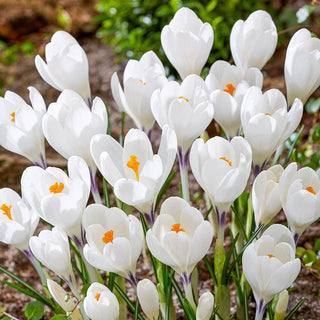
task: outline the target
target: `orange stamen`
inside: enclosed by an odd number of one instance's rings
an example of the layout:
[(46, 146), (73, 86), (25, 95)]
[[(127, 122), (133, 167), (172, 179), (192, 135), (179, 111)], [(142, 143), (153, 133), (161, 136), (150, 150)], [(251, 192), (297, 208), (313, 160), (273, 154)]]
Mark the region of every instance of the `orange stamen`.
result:
[(133, 155), (132, 156), (131, 154), (130, 159), (127, 163), (127, 167), (133, 170), (136, 176), (137, 181), (139, 181), (139, 170), (138, 172), (139, 168), (140, 162), (137, 161), (137, 156)]
[(56, 183), (50, 186), (49, 189), (51, 193), (60, 193), (62, 192), (64, 188), (64, 184), (61, 182), (58, 183), (57, 181)]
[(111, 243), (109, 242), (113, 243), (114, 236), (112, 235), (114, 235), (114, 231), (112, 229), (108, 231), (104, 234), (104, 235), (102, 239), (102, 241), (106, 244)]
[(270, 116), (272, 115), (269, 113), (265, 113), (265, 115)]
[(11, 122), (15, 122), (15, 112), (13, 112), (9, 115), (12, 117)]
[(179, 99), (183, 99), (187, 102), (189, 102), (189, 99), (186, 98), (182, 96), (180, 96)]
[(222, 91), (229, 93), (232, 97), (236, 88), (230, 83), (231, 84), (227, 84), (225, 89)]
[(94, 298), (98, 301), (99, 301), (101, 294), (102, 293), (97, 293)]
[(2, 211), (3, 209), (3, 215), (7, 216), (10, 220), (14, 220), (12, 218), (11, 211), (12, 205), (9, 205), (8, 207), (8, 205), (4, 203), (0, 208)]
[(225, 157), (220, 157), (219, 159), (223, 160), (227, 162), (229, 166), (232, 166), (232, 162)]
[(146, 85), (146, 81), (145, 83), (144, 81), (140, 79), (139, 81), (144, 85)]
[(316, 195), (316, 193), (312, 187), (310, 186), (309, 185), (306, 189), (307, 191), (315, 195)]
[(180, 228), (181, 224), (179, 223), (175, 223), (177, 224), (173, 224), (171, 230), (172, 231), (176, 232), (177, 233), (181, 231), (184, 232), (186, 231), (182, 228)]
[(271, 258), (275, 258), (275, 256), (271, 254), (266, 255), (271, 259)]

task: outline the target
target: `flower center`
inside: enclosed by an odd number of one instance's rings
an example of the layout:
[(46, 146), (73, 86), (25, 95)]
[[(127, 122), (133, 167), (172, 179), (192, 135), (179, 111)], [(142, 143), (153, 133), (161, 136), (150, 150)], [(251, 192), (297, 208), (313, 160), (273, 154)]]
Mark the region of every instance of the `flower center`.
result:
[(181, 224), (179, 223), (175, 223), (177, 224), (173, 224), (171, 230), (172, 231), (176, 232), (177, 233), (181, 231), (184, 232), (186, 231), (182, 228), (180, 228)]
[(50, 186), (49, 189), (51, 193), (60, 193), (62, 192), (64, 188), (64, 184), (61, 182), (58, 183), (57, 181), (56, 183)]
[(9, 115), (13, 118), (11, 118), (11, 122), (14, 122), (15, 124), (15, 112), (13, 112)]
[(146, 82), (142, 81), (144, 80), (139, 79), (140, 82), (144, 85), (146, 85)]
[(316, 193), (312, 187), (313, 186), (308, 186), (306, 189), (307, 191), (315, 195), (316, 195)]
[(127, 167), (133, 170), (136, 176), (137, 181), (139, 181), (139, 168), (140, 162), (137, 161), (137, 156), (133, 155), (130, 155), (130, 159), (127, 163)]
[(104, 235), (102, 239), (102, 241), (106, 244), (111, 243), (109, 242), (113, 243), (114, 236), (114, 232), (111, 228), (111, 230), (107, 231)]
[(222, 91), (229, 93), (232, 97), (236, 88), (230, 83), (228, 84), (227, 84), (225, 89)]
[(10, 205), (8, 206), (5, 202), (0, 208), (3, 212), (2, 211), (3, 215), (7, 216), (10, 220), (14, 220), (12, 218), (11, 211), (12, 205)]
[(187, 102), (189, 102), (189, 99), (186, 98), (182, 96), (181, 96), (177, 99), (183, 99)]
[(265, 115), (270, 116), (272, 115), (269, 113), (265, 113)]
[(275, 258), (275, 256), (271, 254), (266, 255), (271, 259), (271, 258)]
[(232, 162), (225, 157), (220, 157), (219, 159), (226, 161), (230, 167), (232, 166)]
[(101, 294), (102, 293), (97, 293), (94, 298), (98, 301), (99, 301)]

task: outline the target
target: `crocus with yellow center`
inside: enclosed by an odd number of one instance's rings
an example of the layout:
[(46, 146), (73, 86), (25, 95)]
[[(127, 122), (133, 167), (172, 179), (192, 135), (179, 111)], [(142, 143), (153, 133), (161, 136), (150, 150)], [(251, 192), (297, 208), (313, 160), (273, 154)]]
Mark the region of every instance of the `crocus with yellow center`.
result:
[(53, 193), (61, 193), (63, 191), (64, 187), (64, 183), (60, 182), (55, 182), (55, 184), (51, 185), (49, 188), (50, 192)]

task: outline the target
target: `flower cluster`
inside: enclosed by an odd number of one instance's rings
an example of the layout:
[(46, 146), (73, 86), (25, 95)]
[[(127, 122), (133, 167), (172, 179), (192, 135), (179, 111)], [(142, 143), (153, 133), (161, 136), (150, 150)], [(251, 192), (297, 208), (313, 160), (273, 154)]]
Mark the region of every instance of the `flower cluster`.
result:
[[(292, 285), (300, 271), (301, 263), (295, 256), (296, 243), (306, 228), (320, 217), (320, 172), (307, 167), (299, 169), (295, 161), (286, 167), (272, 162), (271, 157), (297, 128), (303, 114), (303, 105), (320, 83), (320, 40), (312, 37), (307, 29), (301, 29), (292, 38), (287, 49), (284, 71), (288, 98), (276, 88), (262, 93), (263, 77), (261, 70), (273, 54), (277, 44), (277, 30), (269, 14), (264, 11), (255, 11), (244, 21), (237, 21), (231, 31), (230, 42), (234, 65), (224, 61), (215, 61), (205, 79), (200, 76), (214, 41), (212, 25), (203, 22), (189, 8), (181, 8), (161, 33), (161, 41), (164, 52), (181, 77), (181, 81), (166, 79), (164, 66), (154, 52), (146, 52), (139, 61), (129, 60), (124, 71), (122, 88), (117, 73), (113, 74), (111, 81), (112, 94), (120, 110), (132, 118), (137, 128), (131, 128), (119, 142), (108, 133), (108, 115), (104, 102), (98, 97), (92, 99), (88, 75), (88, 62), (85, 52), (71, 35), (63, 31), (56, 32), (46, 47), (46, 63), (38, 55), (34, 61), (42, 78), (61, 93), (57, 101), (46, 108), (44, 100), (35, 88), (29, 86), (32, 108), (14, 92), (7, 92), (0, 100), (0, 145), (27, 158), (35, 164), (25, 169), (21, 179), (22, 197), (9, 188), (0, 189), (0, 240), (13, 245), (25, 253), (38, 271), (44, 286), (54, 300), (43, 299), (56, 312), (62, 311), (73, 319), (126, 319), (127, 313), (122, 301), (142, 320), (138, 304), (148, 319), (173, 318), (175, 313), (171, 295), (173, 287), (189, 319), (208, 320), (215, 314), (218, 319), (228, 319), (230, 315), (230, 292), (228, 287), (231, 276), (235, 276), (240, 307), (251, 288), (256, 302), (256, 320), (262, 319), (267, 304), (278, 294)], [(215, 285), (214, 295), (208, 290), (197, 299), (197, 265), (203, 259)], [(47, 167), (44, 146), (44, 139), (68, 161), (67, 171), (54, 167)], [(189, 192), (189, 166), (196, 181), (203, 190), (208, 210), (191, 203)], [(176, 171), (176, 156), (180, 172), (182, 197), (165, 195)], [(206, 138), (205, 130), (214, 119), (221, 126), (224, 136)], [(230, 233), (232, 241), (230, 251), (226, 253), (225, 230), (230, 207), (233, 211)], [(51, 270), (67, 284), (72, 292), (73, 298), (44, 271), (43, 266)], [(151, 134), (156, 121), (160, 128), (158, 153), (153, 152)], [(142, 278), (137, 272), (137, 259), (149, 270), (153, 266), (154, 278)], [(102, 204), (99, 186), (96, 180), (97, 169), (105, 180), (104, 194), (106, 205)], [(288, 227), (271, 222), (282, 208), (286, 216)], [(135, 306), (127, 296), (124, 279), (134, 288), (137, 299)], [(40, 218), (53, 227), (33, 236)], [(118, 207), (110, 207), (109, 192), (112, 188)], [(206, 257), (214, 240), (213, 263)], [(175, 278), (175, 273), (180, 276), (185, 296)], [(90, 190), (95, 204), (89, 203)], [(80, 279), (85, 290), (80, 291)]]

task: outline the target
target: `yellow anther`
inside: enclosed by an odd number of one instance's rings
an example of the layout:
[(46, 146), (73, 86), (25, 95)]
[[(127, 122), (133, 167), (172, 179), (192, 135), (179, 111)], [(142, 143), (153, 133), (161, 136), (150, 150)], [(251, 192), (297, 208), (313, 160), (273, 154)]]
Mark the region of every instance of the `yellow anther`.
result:
[(61, 182), (58, 183), (57, 181), (56, 183), (50, 186), (49, 189), (51, 193), (60, 193), (62, 192), (64, 188), (64, 184)]
[(222, 91), (229, 93), (232, 97), (236, 88), (230, 83), (228, 84), (227, 84), (225, 89)]
[(142, 81), (144, 80), (139, 79), (140, 82), (144, 85), (146, 85), (146, 82)]
[(12, 205), (10, 205), (8, 206), (5, 202), (0, 208), (3, 212), (2, 211), (3, 215), (7, 216), (10, 220), (14, 220), (12, 218), (11, 211)]
[(232, 166), (232, 162), (225, 157), (220, 157), (219, 159), (223, 160), (227, 162), (229, 166)]
[(307, 191), (315, 195), (316, 195), (316, 193), (312, 187), (310, 186), (309, 185), (306, 189)]
[(98, 301), (99, 301), (101, 294), (102, 293), (97, 293), (94, 298)]
[(137, 156), (133, 155), (130, 155), (130, 159), (127, 163), (127, 167), (133, 170), (136, 176), (137, 181), (139, 181), (139, 168), (140, 162), (137, 161)]
[(272, 115), (269, 113), (265, 113), (265, 115), (270, 116)]
[(266, 255), (271, 259), (271, 258), (275, 258), (275, 256), (271, 254)]
[(113, 243), (114, 236), (114, 232), (111, 228), (111, 230), (107, 231), (104, 235), (102, 239), (102, 241), (106, 244), (111, 243), (109, 242)]
[(11, 118), (11, 122), (15, 122), (15, 112), (13, 112), (9, 115), (13, 118)]
[(182, 96), (180, 96), (179, 99), (183, 99), (187, 102), (189, 102), (189, 99), (186, 98)]
[(177, 233), (181, 231), (184, 232), (186, 231), (182, 228), (180, 228), (181, 224), (179, 223), (175, 223), (177, 224), (173, 224), (171, 230), (172, 231), (176, 232)]

